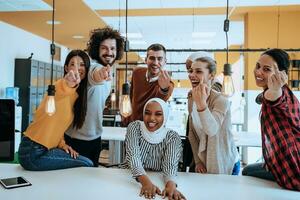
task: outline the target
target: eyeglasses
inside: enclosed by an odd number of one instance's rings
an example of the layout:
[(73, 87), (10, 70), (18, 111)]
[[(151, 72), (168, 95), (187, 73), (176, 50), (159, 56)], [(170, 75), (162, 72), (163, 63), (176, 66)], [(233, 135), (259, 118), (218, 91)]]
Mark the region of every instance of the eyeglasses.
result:
[(148, 59), (153, 62), (157, 60), (159, 62), (163, 62), (164, 61), (164, 57), (158, 57), (152, 56), (148, 56)]

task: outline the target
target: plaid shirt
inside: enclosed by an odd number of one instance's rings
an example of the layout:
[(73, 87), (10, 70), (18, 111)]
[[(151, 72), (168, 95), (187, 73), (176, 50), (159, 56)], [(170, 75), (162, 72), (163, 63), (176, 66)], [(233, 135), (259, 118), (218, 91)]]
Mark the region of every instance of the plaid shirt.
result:
[(282, 96), (274, 102), (271, 102), (263, 98), (261, 113), (262, 148), (265, 161), (268, 168), (272, 173), (280, 186), (288, 189), (300, 191), (300, 107), (298, 99), (293, 94), (291, 90), (286, 86), (282, 87), (283, 92)]

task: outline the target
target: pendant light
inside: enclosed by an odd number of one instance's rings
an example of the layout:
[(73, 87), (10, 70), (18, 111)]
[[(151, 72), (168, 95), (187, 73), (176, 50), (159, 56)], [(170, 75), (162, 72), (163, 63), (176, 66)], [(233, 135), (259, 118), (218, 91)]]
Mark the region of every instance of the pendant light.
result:
[(224, 75), (222, 90), (222, 94), (225, 96), (229, 97), (233, 96), (233, 95), (235, 91), (233, 82), (231, 74), (232, 74), (231, 67), (231, 66), (228, 62), (228, 55), (229, 51), (228, 42), (229, 21), (228, 13), (229, 7), (229, 0), (227, 0), (226, 14), (226, 18), (224, 22), (224, 30), (226, 37), (226, 62), (224, 65), (223, 73)]
[(113, 104), (116, 100), (116, 96), (115, 89), (114, 88), (116, 87), (114, 86), (115, 84), (114, 85), (115, 81), (114, 71), (112, 74), (112, 84), (113, 82), (112, 87), (110, 98), (110, 100)]
[(180, 88), (181, 87), (181, 83), (179, 79), (178, 79), (177, 83), (177, 87)]
[(56, 111), (55, 104), (55, 98), (54, 100), (55, 92), (55, 85), (53, 85), (53, 64), (55, 52), (54, 35), (54, 20), (55, 4), (55, 0), (53, 0), (52, 18), (52, 42), (50, 46), (51, 58), (51, 82), (49, 86), (48, 84), (48, 89), (47, 91), (48, 93), (46, 101), (45, 112), (50, 116), (52, 116), (55, 112)]
[(115, 102), (116, 100), (116, 94), (114, 89), (112, 89), (111, 94), (111, 99), (110, 97), (111, 102)]
[(128, 32), (127, 30), (128, 26), (128, 0), (126, 0), (126, 22), (125, 27), (126, 31), (125, 50), (125, 61), (126, 63), (125, 68), (126, 66), (125, 73), (125, 82), (122, 86), (122, 93), (119, 106), (120, 110), (120, 114), (125, 118), (131, 115), (132, 111), (130, 97), (130, 86), (128, 82), (127, 81), (128, 62), (128, 57), (129, 45), (128, 36), (127, 38)]

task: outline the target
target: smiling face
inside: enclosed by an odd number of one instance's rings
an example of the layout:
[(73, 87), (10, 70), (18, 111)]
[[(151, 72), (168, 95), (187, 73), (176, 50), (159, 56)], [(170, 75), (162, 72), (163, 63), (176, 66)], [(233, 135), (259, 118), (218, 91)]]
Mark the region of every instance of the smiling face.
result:
[(160, 70), (166, 63), (165, 52), (162, 50), (157, 51), (149, 50), (147, 53), (146, 62), (148, 69), (149, 74), (151, 77), (155, 77), (159, 75), (160, 71)]
[(275, 72), (275, 67), (276, 63), (271, 56), (264, 54), (259, 58), (259, 59), (256, 64), (256, 66), (254, 70), (254, 75), (257, 87), (261, 87), (266, 90), (268, 82), (268, 77), (271, 75)]
[(213, 76), (209, 71), (208, 67), (208, 63), (200, 61), (197, 61), (192, 64), (191, 68), (188, 69), (188, 76), (190, 81), (193, 88), (199, 85), (200, 82), (203, 81), (203, 83), (208, 84), (209, 82), (213, 77)]
[(164, 119), (163, 111), (162, 108), (158, 102), (153, 101), (153, 102), (148, 103), (145, 109), (144, 115), (143, 116), (143, 120), (147, 129), (151, 132), (155, 131), (161, 127), (163, 123)]
[(115, 62), (117, 51), (117, 47), (116, 40), (114, 39), (107, 39), (103, 41), (102, 41), (99, 47), (99, 57), (103, 65), (105, 66), (109, 64), (109, 65), (113, 65), (114, 61)]
[(80, 77), (81, 80), (85, 78), (86, 74), (86, 68), (85, 64), (83, 60), (80, 56), (73, 56), (70, 60), (67, 66), (65, 66), (65, 71), (68, 72), (71, 70), (75, 72), (78, 70)]

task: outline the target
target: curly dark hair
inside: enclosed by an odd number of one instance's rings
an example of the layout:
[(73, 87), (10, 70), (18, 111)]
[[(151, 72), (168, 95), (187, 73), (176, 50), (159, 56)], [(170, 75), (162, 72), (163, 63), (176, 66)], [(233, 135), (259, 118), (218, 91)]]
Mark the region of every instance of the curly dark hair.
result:
[(87, 51), (91, 58), (98, 61), (100, 64), (101, 62), (101, 61), (99, 57), (99, 49), (101, 42), (107, 39), (114, 39), (116, 40), (117, 50), (116, 60), (120, 60), (122, 58), (124, 51), (124, 39), (118, 31), (108, 26), (103, 28), (98, 28), (91, 31), (90, 35), (90, 39), (87, 45)]
[[(90, 60), (88, 56), (84, 51), (77, 49), (73, 50), (67, 55), (64, 66), (66, 67), (74, 56), (78, 56), (81, 57), (84, 63), (86, 70), (86, 76), (81, 81), (76, 91), (78, 93), (78, 97), (75, 102), (73, 108), (74, 115), (73, 122), (73, 127), (77, 129), (79, 129), (82, 127), (85, 120), (87, 109), (87, 84), (88, 80), (87, 76), (90, 66)], [(64, 70), (64, 77), (67, 73), (66, 69)]]

